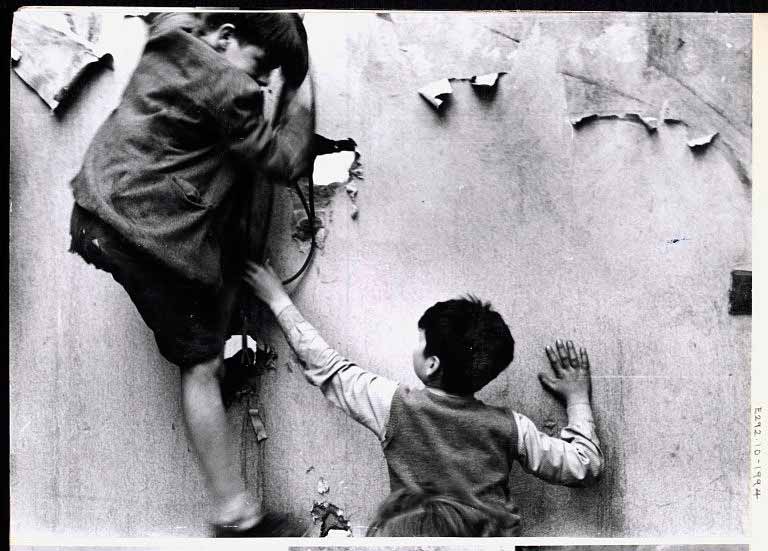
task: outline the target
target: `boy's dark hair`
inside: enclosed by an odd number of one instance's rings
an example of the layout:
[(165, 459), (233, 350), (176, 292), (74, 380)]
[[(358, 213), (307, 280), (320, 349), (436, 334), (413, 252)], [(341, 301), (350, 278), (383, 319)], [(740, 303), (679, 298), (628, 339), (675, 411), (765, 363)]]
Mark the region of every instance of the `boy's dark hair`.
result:
[(419, 489), (402, 489), (392, 493), (381, 503), (376, 514), (367, 531), (366, 536), (393, 537), (491, 537), (508, 535), (508, 531), (518, 527), (519, 519), (512, 511), (487, 505), (466, 493), (455, 489), (447, 490), (439, 490), (434, 485)]
[(266, 51), (265, 68), (275, 68), (280, 66), (287, 82), (295, 86), (302, 82), (308, 70), (309, 58), (306, 30), (300, 17), (294, 13), (245, 13), (234, 11), (206, 13), (202, 20), (201, 30), (205, 32), (217, 29), (228, 22), (235, 27), (234, 34), (237, 39), (262, 48)]
[(442, 389), (451, 393), (463, 395), (471, 394), (479, 390), (491, 381), (512, 362), (514, 355), (514, 340), (501, 315), (491, 309), (490, 303), (485, 303), (470, 294), (465, 297), (439, 302), (427, 309), (418, 322), (418, 327), (424, 331), (426, 342), (424, 355), (439, 357), (442, 374)]

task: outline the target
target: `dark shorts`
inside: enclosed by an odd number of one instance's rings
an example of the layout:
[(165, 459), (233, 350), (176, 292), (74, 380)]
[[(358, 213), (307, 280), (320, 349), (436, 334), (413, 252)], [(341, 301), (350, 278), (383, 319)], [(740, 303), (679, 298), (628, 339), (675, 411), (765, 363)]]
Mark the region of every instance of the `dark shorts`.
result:
[(127, 292), (147, 326), (153, 331), (160, 353), (168, 360), (183, 369), (211, 360), (222, 353), (225, 341), (229, 334), (229, 324), (235, 302), (235, 294), (226, 283), (221, 290), (206, 288), (185, 279), (161, 265), (154, 259), (128, 242), (96, 216), (75, 204), (72, 215), (70, 231), (72, 239), (70, 251), (79, 254), (85, 261), (110, 274)]

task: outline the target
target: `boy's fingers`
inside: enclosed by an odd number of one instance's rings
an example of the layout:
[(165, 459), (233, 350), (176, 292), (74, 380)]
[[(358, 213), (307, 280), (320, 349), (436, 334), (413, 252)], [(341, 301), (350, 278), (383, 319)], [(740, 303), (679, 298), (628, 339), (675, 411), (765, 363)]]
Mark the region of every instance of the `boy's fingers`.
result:
[(581, 362), (581, 367), (586, 370), (590, 370), (590, 364), (586, 348), (581, 348), (580, 350)]
[(579, 364), (579, 360), (577, 356), (576, 350), (573, 342), (569, 340), (566, 344), (567, 348), (568, 358), (570, 367), (574, 368), (578, 368)]
[(560, 376), (562, 373), (562, 368), (559, 360), (557, 356), (553, 350), (550, 346), (546, 346), (545, 351), (548, 358), (551, 366), (556, 375)]
[(557, 350), (561, 365), (562, 365), (563, 369), (567, 369), (570, 365), (568, 356), (568, 352), (562, 340), (558, 339), (556, 343)]

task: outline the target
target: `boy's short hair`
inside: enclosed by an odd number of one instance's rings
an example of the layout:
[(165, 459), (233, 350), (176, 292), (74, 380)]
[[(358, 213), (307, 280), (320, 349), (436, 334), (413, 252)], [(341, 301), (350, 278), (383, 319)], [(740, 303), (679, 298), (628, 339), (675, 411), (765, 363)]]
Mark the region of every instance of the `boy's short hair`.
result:
[(266, 52), (265, 67), (275, 68), (280, 66), (287, 82), (295, 86), (302, 82), (308, 70), (309, 60), (307, 36), (302, 20), (297, 13), (244, 13), (234, 10), (230, 11), (207, 13), (202, 19), (201, 30), (205, 32), (212, 31), (227, 23), (231, 24), (235, 27), (234, 34), (240, 40), (263, 48)]
[(381, 503), (375, 516), (368, 528), (366, 536), (391, 537), (484, 537), (505, 536), (507, 530), (514, 526), (513, 513), (504, 509), (492, 507), (483, 503), (466, 493), (455, 490), (439, 490), (435, 485), (419, 489), (402, 489), (392, 493)]
[(478, 391), (492, 380), (512, 362), (514, 355), (514, 340), (501, 315), (491, 309), (490, 303), (485, 303), (470, 294), (462, 298), (439, 302), (427, 309), (418, 322), (418, 327), (424, 331), (426, 342), (424, 356), (435, 356), (439, 357), (442, 374), (442, 389), (451, 393), (464, 395), (471, 394)]

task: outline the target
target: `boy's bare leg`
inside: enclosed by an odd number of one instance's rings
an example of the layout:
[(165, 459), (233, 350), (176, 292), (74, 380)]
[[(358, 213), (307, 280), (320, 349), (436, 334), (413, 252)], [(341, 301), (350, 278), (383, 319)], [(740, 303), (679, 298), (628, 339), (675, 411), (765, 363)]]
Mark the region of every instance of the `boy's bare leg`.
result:
[(234, 449), (234, 441), (222, 401), (218, 377), (222, 364), (222, 359), (219, 357), (182, 371), (181, 378), (182, 404), (189, 436), (198, 457), (202, 469), (219, 505), (217, 523), (235, 525), (241, 529), (246, 529), (255, 524), (258, 517), (255, 506), (249, 502), (244, 482), (240, 474), (236, 459), (237, 455)]

